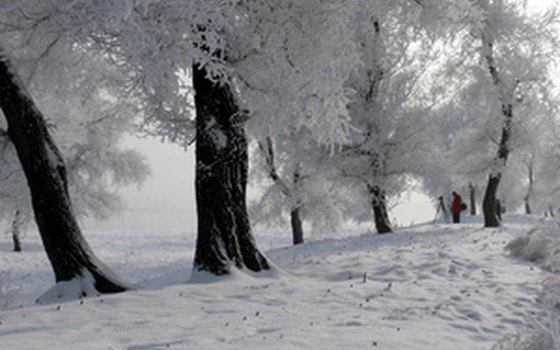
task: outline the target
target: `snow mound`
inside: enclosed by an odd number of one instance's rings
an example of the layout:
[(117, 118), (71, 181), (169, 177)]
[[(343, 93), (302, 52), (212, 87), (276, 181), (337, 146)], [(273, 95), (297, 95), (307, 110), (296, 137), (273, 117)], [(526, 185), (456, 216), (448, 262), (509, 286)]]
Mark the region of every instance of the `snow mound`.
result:
[(94, 285), (94, 277), (88, 271), (84, 270), (81, 276), (69, 281), (59, 282), (39, 297), (36, 302), (39, 304), (49, 304), (63, 302), (80, 299), (92, 296), (97, 296), (100, 294), (96, 289)]

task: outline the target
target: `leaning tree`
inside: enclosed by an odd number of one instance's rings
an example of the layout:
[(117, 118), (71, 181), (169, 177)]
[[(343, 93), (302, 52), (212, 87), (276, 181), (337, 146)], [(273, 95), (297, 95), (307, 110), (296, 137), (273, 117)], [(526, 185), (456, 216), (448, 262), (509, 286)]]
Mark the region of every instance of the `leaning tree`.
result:
[(74, 213), (69, 194), (66, 169), (63, 159), (48, 130), (46, 121), (20, 79), (5, 52), (0, 50), (0, 107), (6, 119), (8, 127), (7, 132), (15, 148), (26, 177), (30, 192), (37, 225), (57, 282), (76, 280), (82, 281), (75, 297), (85, 296), (92, 291), (103, 293), (121, 292), (131, 287), (117, 278), (108, 267), (101, 263), (93, 253), (83, 237)]
[[(67, 60), (74, 60), (74, 69), (66, 70), (50, 57), (44, 57), (39, 64), (50, 71), (48, 75), (35, 74), (28, 87), (37, 102), (42, 113), (46, 116), (48, 128), (54, 139), (66, 164), (69, 189), (76, 215), (80, 218), (92, 216), (100, 220), (118, 213), (125, 207), (117, 190), (120, 185), (140, 184), (146, 177), (148, 168), (140, 154), (136, 151), (124, 148), (121, 142), (126, 132), (136, 132), (136, 121), (133, 117), (136, 110), (132, 104), (125, 101), (117, 101), (113, 96), (116, 87), (123, 82), (111, 67), (94, 55), (77, 50), (66, 55)], [(12, 222), (12, 232), (16, 233), (32, 223), (33, 211), (25, 177), (14, 147), (7, 134), (5, 122), (0, 120), (0, 131), (0, 220)], [(24, 78), (29, 71), (24, 59), (20, 57), (17, 62)], [(88, 71), (87, 78), (83, 76), (82, 71)], [(55, 93), (49, 88), (56, 85)], [(31, 52), (27, 51), (31, 62)], [(76, 95), (75, 91), (84, 91)], [(54, 71), (59, 73), (53, 77)]]

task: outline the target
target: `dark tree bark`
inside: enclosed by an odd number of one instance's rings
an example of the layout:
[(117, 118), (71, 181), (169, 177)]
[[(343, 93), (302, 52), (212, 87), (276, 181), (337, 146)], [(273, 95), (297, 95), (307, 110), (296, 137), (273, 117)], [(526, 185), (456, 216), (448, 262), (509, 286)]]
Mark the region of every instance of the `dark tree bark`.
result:
[(302, 221), (300, 215), (300, 208), (298, 207), (294, 209), (290, 212), (291, 218), (291, 223), (293, 240), (293, 244), (295, 245), (304, 243), (304, 235)]
[[(301, 217), (300, 218), (301, 205), (299, 201), (297, 201), (296, 207), (292, 209), (291, 213), (291, 223), (293, 238), (293, 245), (302, 244), (304, 241), (303, 234), (303, 227)], [(301, 172), (299, 164), (295, 170), (293, 176), (293, 182), (296, 193), (299, 193), (301, 184)]]
[[(511, 131), (513, 116), (513, 106), (504, 90), (505, 89), (499, 75), (493, 56), (493, 44), (490, 38), (483, 35), (482, 40), (484, 47), (484, 57), (491, 77), (500, 97), (501, 103), (501, 110), (503, 118), (503, 122), (496, 160), (500, 167), (505, 167), (510, 152), (509, 147), (511, 136)], [(500, 223), (496, 210), (496, 196), (501, 179), (501, 170), (496, 170), (490, 173), (483, 202), (484, 227), (498, 227)]]
[(487, 227), (496, 227), (500, 226), (500, 222), (497, 213), (497, 204), (496, 195), (499, 184), (502, 175), (490, 175), (486, 191), (483, 202), (484, 226)]
[(97, 259), (84, 239), (73, 212), (68, 190), (65, 165), (57, 148), (47, 129), (45, 120), (17, 76), (8, 58), (0, 49), (0, 106), (7, 120), (9, 137), (13, 143), (25, 174), (31, 194), (33, 208), (37, 224), (47, 255), (54, 271), (56, 282), (69, 281), (75, 278), (84, 276), (87, 271), (92, 275), (95, 288), (101, 293), (112, 293), (125, 291), (128, 287), (116, 278), (111, 271)]
[(476, 204), (476, 187), (474, 184), (470, 183), (469, 185), (470, 205), (470, 213), (472, 216), (476, 216), (477, 215)]
[(532, 214), (532, 210), (530, 205), (531, 195), (533, 190), (534, 180), (533, 172), (533, 168), (532, 164), (528, 164), (528, 178), (529, 182), (527, 192), (524, 198), (525, 209), (525, 213), (528, 214)]
[(19, 210), (16, 210), (14, 216), (11, 226), (12, 238), (14, 247), (13, 250), (15, 252), (21, 252), (22, 248), (20, 238), (20, 228), (21, 224), (20, 219), (20, 214)]
[(217, 275), (229, 274), (231, 265), (241, 268), (245, 267), (253, 271), (259, 271), (270, 268), (268, 262), (258, 249), (252, 235), (246, 205), (246, 192), (248, 165), (247, 141), (244, 129), (244, 113), (240, 111), (229, 85), (210, 81), (204, 68), (193, 66), (193, 85), (195, 92), (197, 142), (196, 143), (196, 191), (198, 227), (194, 269), (198, 271), (205, 271)]
[(392, 233), (386, 202), (385, 196), (382, 190), (377, 186), (368, 186), (368, 190), (370, 194), (374, 217), (376, 229), (379, 234)]

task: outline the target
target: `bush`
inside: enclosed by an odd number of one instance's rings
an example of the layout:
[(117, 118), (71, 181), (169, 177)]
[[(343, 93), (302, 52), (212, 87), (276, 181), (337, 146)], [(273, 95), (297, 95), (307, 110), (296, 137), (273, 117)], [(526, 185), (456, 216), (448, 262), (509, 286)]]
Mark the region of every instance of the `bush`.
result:
[(560, 273), (560, 224), (555, 221), (542, 224), (533, 229), (526, 235), (512, 240), (506, 247), (513, 255), (538, 264), (543, 268), (549, 271), (556, 273)]
[(560, 350), (560, 333), (559, 318), (551, 315), (546, 322), (540, 322), (534, 319), (529, 320), (529, 324), (525, 329), (518, 332), (517, 334), (508, 336), (493, 346), (491, 350)]
[(0, 271), (0, 309), (7, 309), (11, 304), (19, 290), (12, 287), (12, 283), (9, 271)]

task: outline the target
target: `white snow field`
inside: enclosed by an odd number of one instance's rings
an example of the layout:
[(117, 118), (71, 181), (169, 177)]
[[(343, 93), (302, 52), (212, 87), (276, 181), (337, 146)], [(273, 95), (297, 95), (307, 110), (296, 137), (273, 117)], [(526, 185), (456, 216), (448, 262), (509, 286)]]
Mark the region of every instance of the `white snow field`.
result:
[(36, 234), (28, 234), (24, 239), (24, 253), (12, 253), (8, 234), (0, 237), (0, 349), (122, 349), (135, 350), (178, 349), (453, 349), (488, 349), (508, 335), (516, 333), (532, 320), (550, 319), (552, 313), (537, 302), (543, 280), (551, 274), (530, 263), (511, 256), (503, 247), (514, 238), (526, 233), (532, 227), (529, 220), (511, 215), (500, 229), (483, 229), (479, 220), (457, 225), (431, 223), (398, 230), (395, 234), (382, 236), (365, 233), (345, 238), (312, 242), (296, 247), (289, 247), (289, 232), (283, 237), (255, 233), (260, 247), (276, 266), (276, 271), (258, 276), (238, 272), (225, 279), (190, 282), (195, 235), (177, 231), (106, 230), (86, 232), (87, 239), (98, 256), (118, 274), (141, 287), (136, 291), (44, 305), (33, 304), (34, 300), (53, 285), (50, 267)]

